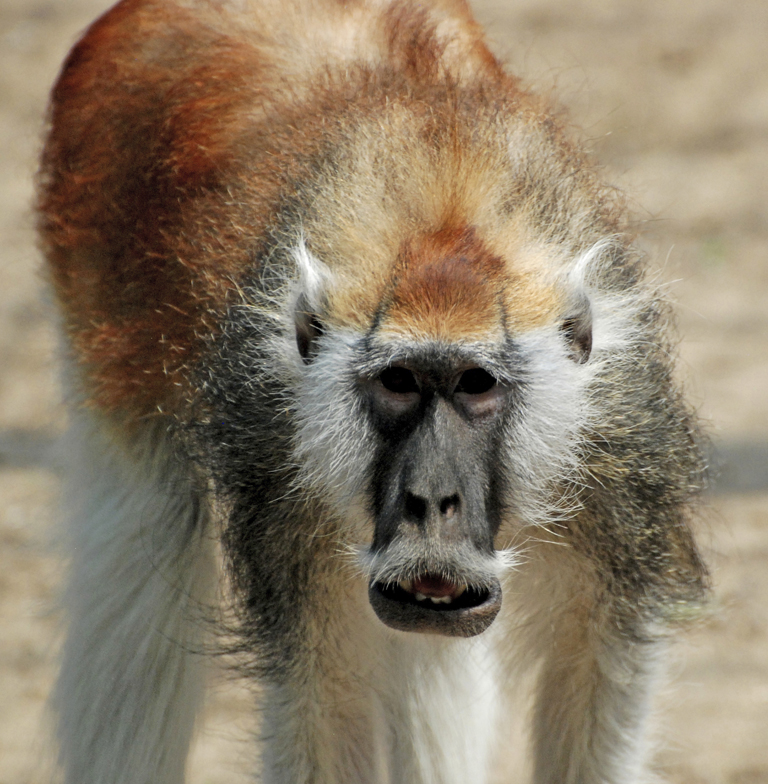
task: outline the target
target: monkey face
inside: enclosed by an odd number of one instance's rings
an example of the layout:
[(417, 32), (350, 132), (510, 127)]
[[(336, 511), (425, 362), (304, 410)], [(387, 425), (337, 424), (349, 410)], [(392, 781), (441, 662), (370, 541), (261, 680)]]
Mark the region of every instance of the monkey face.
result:
[[(590, 363), (592, 323), (588, 306), (563, 311), (563, 318), (548, 318), (528, 332), (506, 328), (502, 298), (490, 296), (497, 288), (476, 278), (474, 264), (467, 274), (454, 254), (424, 263), (418, 260), (392, 284), (377, 309), (378, 317), (364, 333), (333, 325), (327, 303), (311, 286), (332, 275), (305, 247), (295, 255), (303, 270), (294, 318), (295, 343), (283, 351), (300, 355), (297, 446), (295, 461), (301, 468), (299, 486), (315, 485), (323, 498), (332, 498), (348, 535), (355, 527), (369, 586), (369, 601), (380, 620), (398, 630), (472, 637), (488, 628), (501, 609), (503, 573), (516, 561), (521, 530), (551, 516), (564, 492), (558, 484), (567, 473), (586, 405), (581, 389), (596, 365)], [(479, 340), (470, 335), (451, 340), (445, 326), (457, 309), (470, 308), (466, 297), (473, 297), (475, 322), (486, 322)], [(409, 311), (402, 281), (409, 276), (420, 284), (431, 281), (435, 290), (420, 290), (416, 307)]]

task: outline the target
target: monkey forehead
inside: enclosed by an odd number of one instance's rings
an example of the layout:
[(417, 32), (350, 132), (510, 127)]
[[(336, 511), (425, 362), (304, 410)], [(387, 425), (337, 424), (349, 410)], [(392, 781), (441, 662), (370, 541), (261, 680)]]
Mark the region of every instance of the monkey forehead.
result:
[(444, 228), (430, 235), (406, 242), (395, 265), (391, 286), (380, 311), (380, 328), (382, 332), (399, 331), (440, 340), (454, 340), (501, 339), (508, 329), (535, 326), (546, 320), (554, 308), (553, 291), (548, 291), (535, 278), (521, 274), (502, 256), (491, 251), (473, 226)]
[(562, 285), (562, 275), (557, 274), (557, 264), (545, 250), (521, 247), (505, 241), (494, 242), (500, 252), (493, 251), (492, 244), (482, 241), (475, 226), (450, 226), (404, 240), (395, 259), (383, 269), (360, 264), (358, 275), (343, 275), (329, 297), (330, 312), (334, 320), (362, 331), (371, 329), (383, 338), (399, 336), (414, 340), (433, 340), (440, 343), (488, 341), (498, 343), (511, 334), (520, 334), (560, 318), (567, 297)]
[(504, 310), (502, 300), (504, 263), (501, 258), (489, 252), (477, 235), (474, 227), (446, 227), (429, 235), (410, 239), (403, 244), (394, 267), (392, 279), (379, 314), (379, 326), (384, 332), (397, 330), (444, 340), (475, 338), (479, 335), (499, 336), (503, 330)]

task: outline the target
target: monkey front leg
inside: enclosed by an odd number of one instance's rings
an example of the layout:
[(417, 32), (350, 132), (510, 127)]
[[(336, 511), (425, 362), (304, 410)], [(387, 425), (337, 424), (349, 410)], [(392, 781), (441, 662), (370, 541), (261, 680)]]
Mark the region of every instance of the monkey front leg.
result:
[[(313, 595), (317, 602), (298, 608), (302, 627), (302, 645), (291, 666), (266, 685), (261, 699), (262, 773), (264, 784), (383, 784), (388, 781), (382, 741), (384, 735), (381, 710), (373, 684), (378, 657), (376, 627), (381, 625), (360, 602), (350, 604), (348, 588), (343, 582), (315, 572)], [(322, 596), (336, 597), (337, 606), (333, 608), (322, 606)]]
[(594, 599), (598, 592), (582, 583), (559, 608), (551, 606), (542, 612), (542, 621), (549, 627), (540, 636), (542, 663), (536, 687), (533, 732), (534, 784), (635, 784), (647, 780), (648, 741), (646, 728), (652, 692), (658, 676), (663, 650), (663, 642), (643, 642), (620, 631), (616, 619), (601, 601)]
[(387, 780), (381, 756), (376, 753), (376, 717), (370, 707), (351, 694), (347, 696), (347, 705), (335, 697), (329, 702), (322, 684), (312, 683), (313, 675), (307, 681), (266, 687), (262, 705), (262, 768), (263, 784), (384, 784)]
[(69, 517), (66, 541), (71, 559), (64, 601), (69, 626), (53, 701), (58, 713), (59, 756), (66, 784), (181, 784), (196, 713), (201, 705), (204, 685), (203, 651), (207, 637), (203, 617), (215, 584), (216, 564), (207, 529), (208, 517), (205, 505), (198, 500), (192, 480), (182, 476), (162, 439), (162, 430), (151, 432), (130, 451), (101, 429), (97, 416), (82, 411), (76, 413), (65, 443), (68, 465), (64, 494)]
[(645, 724), (647, 719), (649, 698), (654, 681), (657, 654), (643, 644), (639, 650), (630, 642), (592, 643), (579, 649), (566, 640), (562, 649), (552, 652), (540, 675), (534, 726), (534, 784), (633, 784), (644, 780), (647, 748)]

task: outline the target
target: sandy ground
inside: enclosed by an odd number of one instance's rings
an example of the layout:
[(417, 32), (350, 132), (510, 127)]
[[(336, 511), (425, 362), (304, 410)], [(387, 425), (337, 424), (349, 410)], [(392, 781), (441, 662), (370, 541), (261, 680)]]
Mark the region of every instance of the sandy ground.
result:
[[(710, 618), (678, 644), (673, 686), (664, 694), (663, 750), (658, 767), (671, 782), (691, 784), (768, 784), (768, 401), (768, 24), (766, 0), (582, 0), (485, 0), (476, 7), (501, 52), (533, 86), (558, 93), (615, 181), (632, 193), (645, 242), (680, 309), (682, 371), (718, 446), (722, 474), (702, 524), (702, 541), (714, 574), (716, 593)], [(0, 0), (0, 439), (0, 784), (31, 784), (48, 780), (52, 745), (46, 738), (45, 702), (52, 682), (58, 631), (55, 598), (60, 569), (49, 545), (58, 479), (46, 448), (64, 423), (52, 357), (53, 337), (38, 271), (29, 205), (46, 93), (75, 34), (107, 4), (94, 0)], [(239, 684), (222, 682), (213, 695), (189, 773), (192, 784), (244, 782), (251, 761), (245, 739), (251, 726), (248, 694)]]

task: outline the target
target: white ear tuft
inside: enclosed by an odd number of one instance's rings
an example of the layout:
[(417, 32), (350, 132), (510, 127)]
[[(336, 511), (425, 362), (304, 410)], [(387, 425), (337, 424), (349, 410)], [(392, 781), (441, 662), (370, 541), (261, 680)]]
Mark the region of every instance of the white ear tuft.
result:
[(293, 301), (293, 320), (298, 351), (304, 364), (311, 364), (316, 353), (318, 342), (325, 332), (324, 317), (326, 293), (333, 284), (333, 276), (329, 268), (319, 259), (311, 253), (302, 237), (292, 252), (298, 271), (298, 278)]
[(617, 243), (613, 237), (607, 237), (595, 243), (577, 258), (575, 263), (568, 275), (568, 281), (573, 290), (585, 293), (589, 288), (589, 281), (594, 269), (609, 261), (610, 253)]
[(296, 263), (299, 274), (299, 291), (310, 308), (316, 312), (320, 312), (324, 293), (329, 289), (333, 281), (333, 276), (329, 268), (308, 249), (302, 236), (297, 246), (292, 250), (292, 255)]

